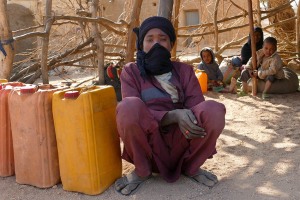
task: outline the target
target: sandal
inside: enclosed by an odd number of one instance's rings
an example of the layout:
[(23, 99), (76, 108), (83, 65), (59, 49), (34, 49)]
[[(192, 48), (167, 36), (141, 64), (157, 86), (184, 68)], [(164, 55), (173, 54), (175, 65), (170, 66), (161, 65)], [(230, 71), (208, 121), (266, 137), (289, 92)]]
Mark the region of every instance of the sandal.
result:
[(192, 176), (186, 175), (184, 176), (186, 176), (193, 181), (199, 184), (202, 184), (209, 187), (212, 187), (218, 183), (218, 179), (217, 176), (210, 172), (202, 169), (200, 169), (198, 173)]
[(239, 97), (248, 96), (248, 94), (242, 90), (243, 91), (241, 91), (237, 93)]
[(134, 194), (141, 186), (144, 182), (152, 177), (152, 175), (150, 175), (146, 177), (139, 177), (133, 170), (133, 172), (127, 175), (120, 178), (121, 179), (116, 180), (114, 185), (117, 192), (123, 195), (128, 196)]
[(213, 89), (214, 92), (220, 92), (224, 90), (224, 87), (222, 86), (214, 86)]
[(270, 99), (270, 95), (269, 95), (266, 93), (262, 93), (262, 98), (263, 100), (267, 100)]

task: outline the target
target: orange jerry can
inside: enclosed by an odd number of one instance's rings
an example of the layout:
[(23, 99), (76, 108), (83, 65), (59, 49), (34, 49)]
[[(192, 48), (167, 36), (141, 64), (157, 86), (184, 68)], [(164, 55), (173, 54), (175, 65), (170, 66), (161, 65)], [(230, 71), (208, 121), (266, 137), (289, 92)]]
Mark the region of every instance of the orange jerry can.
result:
[[(0, 84), (2, 83), (6, 83), (8, 81), (5, 79), (0, 79)], [(2, 86), (0, 86), (0, 87), (1, 87)]]
[(9, 94), (9, 109), (11, 120), (15, 166), (16, 182), (20, 184), (26, 184), (35, 186), (41, 188), (48, 188), (60, 182), (59, 168), (57, 148), (56, 138), (53, 119), (52, 108), (52, 99), (53, 93), (61, 89), (66, 89), (61, 87), (55, 87), (51, 85), (41, 85), (38, 87), (31, 85), (18, 88), (16, 88)]
[(17, 82), (14, 82), (10, 83), (0, 84), (0, 176), (3, 177), (10, 176), (14, 175), (15, 171), (14, 170), (14, 163), (13, 146), (11, 129), (11, 125), (8, 107), (8, 98), (9, 94), (13, 88), (14, 87), (24, 85), (21, 83)]
[(53, 111), (58, 149), (60, 169), (61, 179), (64, 190), (79, 192), (91, 195), (96, 195), (105, 191), (117, 178), (121, 177), (122, 169), (120, 142), (117, 131), (116, 120), (116, 110), (117, 102), (115, 92), (113, 86), (94, 86), (87, 88), (77, 88), (73, 90), (60, 91), (53, 94)]
[(208, 77), (204, 70), (200, 70), (198, 69), (195, 71), (196, 75), (196, 76), (200, 85), (202, 92), (203, 93), (207, 92), (208, 86)]

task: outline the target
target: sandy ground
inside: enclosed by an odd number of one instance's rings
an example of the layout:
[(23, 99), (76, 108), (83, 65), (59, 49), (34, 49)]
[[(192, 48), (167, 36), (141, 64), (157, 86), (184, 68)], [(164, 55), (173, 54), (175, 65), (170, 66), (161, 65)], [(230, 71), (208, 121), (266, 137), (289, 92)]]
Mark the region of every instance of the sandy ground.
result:
[[(268, 101), (262, 101), (260, 98), (251, 96), (239, 97), (233, 94), (222, 94), (210, 92), (205, 94), (206, 100), (214, 100), (225, 104), (227, 109), (226, 118), (226, 126), (217, 143), (217, 153), (213, 159), (208, 160), (202, 167), (215, 173), (219, 178), (219, 183), (212, 189), (195, 183), (183, 176), (175, 183), (167, 183), (158, 176), (156, 176), (145, 183), (135, 195), (128, 197), (124, 197), (115, 192), (112, 186), (102, 194), (95, 196), (91, 196), (73, 192), (64, 191), (61, 184), (48, 189), (41, 189), (26, 185), (21, 185), (15, 182), (15, 177), (0, 178), (0, 200), (7, 200), (16, 199), (29, 200), (72, 199), (76, 200), (93, 199), (141, 199), (145, 200), (149, 199), (208, 199), (212, 200), (219, 199), (229, 200), (238, 199), (249, 199), (253, 200), (272, 199), (281, 199), (296, 200), (300, 199), (300, 161), (299, 157), (300, 153), (300, 92), (284, 95), (275, 95)], [(123, 164), (123, 173), (127, 174), (133, 169), (132, 165), (125, 162)], [(93, 76), (93, 72), (89, 75)]]

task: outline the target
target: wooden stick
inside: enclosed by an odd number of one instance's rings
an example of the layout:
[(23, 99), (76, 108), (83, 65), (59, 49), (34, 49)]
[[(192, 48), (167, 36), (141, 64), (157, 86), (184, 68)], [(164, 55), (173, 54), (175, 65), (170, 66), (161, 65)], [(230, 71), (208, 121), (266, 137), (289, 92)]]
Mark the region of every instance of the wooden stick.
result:
[(134, 52), (136, 48), (135, 47), (135, 39), (136, 39), (134, 31), (133, 33), (133, 28), (137, 27), (139, 24), (139, 20), (141, 8), (143, 0), (134, 0), (134, 2), (129, 24), (127, 36), (127, 45), (125, 61), (126, 63), (132, 61), (134, 61)]
[(230, 1), (233, 5), (241, 10), (245, 13), (247, 13), (247, 11), (241, 7), (231, 0)]
[[(13, 49), (14, 44), (12, 40), (11, 42), (2, 46), (7, 55), (6, 55), (4, 59), (0, 59), (0, 78), (10, 79), (9, 78), (9, 77), (13, 67), (13, 63), (15, 52), (14, 47)], [(12, 37), (12, 34), (9, 22), (7, 10), (7, 1), (0, 1), (0, 43), (4, 43), (5, 40), (9, 41)], [(0, 51), (0, 54), (4, 54), (4, 52)]]
[[(101, 32), (100, 32), (98, 24), (95, 22), (93, 22), (91, 27), (92, 33), (92, 35), (95, 39), (95, 41), (97, 48), (96, 58), (98, 67), (98, 76), (99, 80), (98, 81), (100, 85), (103, 85), (105, 83), (104, 76), (104, 42), (102, 38)], [(93, 1), (89, 2), (90, 9), (92, 16), (92, 17), (96, 18), (97, 16), (97, 11), (99, 4), (99, 0), (91, 0)]]
[[(175, 32), (176, 36), (178, 34), (178, 30), (179, 18), (179, 10), (181, 2), (181, 0), (175, 0), (175, 4), (174, 7), (175, 5), (174, 13), (175, 11), (173, 21)], [(176, 58), (177, 46), (177, 42), (176, 40), (174, 46), (173, 44), (172, 53), (172, 59), (175, 60)]]
[(259, 27), (262, 27), (261, 22), (261, 13), (260, 4), (260, 0), (256, 0), (257, 8), (257, 23)]
[(49, 80), (47, 63), (48, 55), (49, 42), (50, 32), (53, 21), (53, 19), (51, 19), (52, 4), (52, 0), (48, 0), (46, 1), (45, 14), (46, 17), (44, 23), (46, 36), (42, 38), (42, 45), (41, 62), (41, 66), (42, 78), (43, 84), (49, 84)]
[(173, 5), (173, 0), (159, 0), (159, 3), (157, 15), (163, 17), (167, 18), (167, 19), (171, 20)]
[[(251, 40), (251, 44), (252, 60), (252, 66), (253, 70), (256, 70), (257, 68), (257, 64), (256, 59), (257, 61), (256, 54), (256, 44), (254, 36), (254, 28), (253, 21), (252, 4), (252, 0), (248, 0), (248, 6), (249, 20), (249, 24)], [(257, 95), (257, 81), (256, 77), (253, 76), (252, 79), (252, 95), (255, 96)]]
[[(181, 37), (197, 37), (207, 35), (213, 34), (216, 32), (214, 31), (209, 31), (211, 32), (207, 32), (198, 34), (179, 34), (176, 36)], [(233, 27), (221, 29), (218, 30), (218, 33), (228, 32), (229, 31), (245, 27), (247, 27), (250, 25), (248, 24), (245, 24), (241, 25)]]
[(298, 56), (297, 54), (298, 58), (300, 58), (300, 7), (298, 4), (297, 13), (297, 17), (296, 30), (296, 34), (297, 48), (297, 52), (299, 52)]
[[(214, 23), (214, 31), (215, 47), (214, 51), (217, 52), (219, 47), (218, 48), (219, 39), (218, 37), (219, 33), (217, 21), (218, 11), (218, 7), (220, 0), (216, 0), (215, 6), (214, 9), (214, 19), (213, 17)], [(216, 56), (218, 56), (217, 54)], [(219, 59), (218, 60), (219, 62)]]

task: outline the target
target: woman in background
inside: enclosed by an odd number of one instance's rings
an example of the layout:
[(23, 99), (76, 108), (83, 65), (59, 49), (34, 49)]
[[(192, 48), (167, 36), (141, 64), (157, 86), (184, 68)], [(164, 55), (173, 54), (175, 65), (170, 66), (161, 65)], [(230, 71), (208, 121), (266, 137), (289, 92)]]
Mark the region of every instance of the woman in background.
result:
[[(249, 35), (247, 43), (244, 44), (241, 50), (241, 54), (242, 64), (247, 64), (248, 60), (252, 57), (251, 46), (251, 36)], [(256, 45), (256, 51), (262, 49), (264, 37), (263, 33), (262, 28), (258, 27), (255, 27), (254, 30), (254, 37)]]

